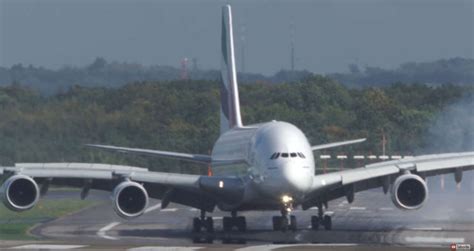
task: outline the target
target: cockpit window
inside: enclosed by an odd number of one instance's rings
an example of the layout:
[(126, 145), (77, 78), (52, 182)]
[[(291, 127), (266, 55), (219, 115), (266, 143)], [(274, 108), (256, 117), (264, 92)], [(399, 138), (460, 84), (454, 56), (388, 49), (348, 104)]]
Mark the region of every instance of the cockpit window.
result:
[(273, 153), (270, 158), (271, 159), (277, 159), (279, 157), (280, 153)]
[(297, 154), (293, 152), (293, 153), (290, 154), (292, 158), (297, 157)]
[(286, 158), (288, 158), (288, 153), (281, 153), (281, 157)]
[(298, 152), (298, 154), (301, 158), (305, 159), (306, 158), (304, 154), (300, 152)]

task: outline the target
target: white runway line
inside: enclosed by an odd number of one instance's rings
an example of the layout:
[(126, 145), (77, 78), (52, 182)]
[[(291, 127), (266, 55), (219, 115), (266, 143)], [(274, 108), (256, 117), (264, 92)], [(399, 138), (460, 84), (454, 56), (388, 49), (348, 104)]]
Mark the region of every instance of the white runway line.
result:
[(74, 249), (88, 247), (84, 245), (61, 245), (41, 244), (29, 244), (31, 245), (27, 245), (12, 247), (9, 249), (20, 249), (39, 250), (61, 250)]
[(409, 230), (422, 231), (442, 231), (443, 229), (439, 227), (415, 227), (413, 228), (409, 228)]
[(161, 207), (161, 203), (159, 203), (155, 205), (147, 208), (144, 212), (145, 214), (158, 209)]
[(364, 207), (350, 207), (350, 210), (366, 210), (366, 208)]
[(113, 222), (100, 229), (97, 233), (98, 236), (105, 239), (113, 240), (117, 240), (118, 238), (110, 236), (109, 236), (105, 233), (110, 230), (116, 226), (120, 224), (120, 222)]
[(174, 212), (178, 210), (178, 208), (169, 208), (160, 210), (162, 212)]
[(387, 207), (381, 207), (383, 208), (379, 208), (379, 210), (384, 211), (391, 211), (395, 209)]
[(127, 251), (179, 251), (189, 251), (198, 250), (203, 248), (205, 247), (193, 247), (177, 246), (171, 247), (173, 246), (164, 247), (160, 247), (146, 246), (144, 247), (140, 247), (128, 249)]
[(405, 237), (405, 241), (415, 243), (464, 243), (466, 239), (462, 238), (455, 238), (433, 237), (420, 236), (416, 236), (414, 237)]
[(221, 220), (224, 218), (221, 216), (216, 216), (211, 218), (213, 218), (213, 220)]
[(200, 211), (196, 208), (191, 208), (188, 210), (193, 211)]
[(300, 247), (327, 247), (325, 246), (332, 247), (343, 247), (358, 246), (358, 244), (354, 243), (346, 243), (348, 244), (342, 243), (322, 243), (320, 244), (283, 244), (275, 245), (277, 244), (272, 244), (253, 246), (244, 247), (244, 248), (235, 249), (235, 251), (268, 251), (276, 249), (289, 247), (293, 248)]

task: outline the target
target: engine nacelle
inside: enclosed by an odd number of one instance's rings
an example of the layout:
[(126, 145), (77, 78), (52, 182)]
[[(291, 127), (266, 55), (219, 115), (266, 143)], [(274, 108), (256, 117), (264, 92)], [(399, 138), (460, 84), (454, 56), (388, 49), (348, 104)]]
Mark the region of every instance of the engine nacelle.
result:
[(398, 208), (408, 210), (412, 210), (421, 208), (426, 201), (428, 197), (428, 189), (425, 181), (419, 176), (411, 174), (405, 174), (398, 177), (394, 182), (392, 186), (391, 194), (391, 198), (393, 202)]
[(39, 189), (37, 183), (30, 177), (21, 174), (17, 174), (12, 176), (5, 181), (0, 189), (0, 195), (3, 202), (6, 207), (13, 211), (21, 212), (30, 209), (35, 206), (39, 199), (40, 195)]
[(147, 192), (142, 185), (135, 182), (129, 181), (124, 181), (115, 188), (113, 192), (113, 199), (115, 212), (121, 217), (126, 219), (130, 218), (134, 218), (139, 216), (143, 214), (148, 205), (148, 196)]

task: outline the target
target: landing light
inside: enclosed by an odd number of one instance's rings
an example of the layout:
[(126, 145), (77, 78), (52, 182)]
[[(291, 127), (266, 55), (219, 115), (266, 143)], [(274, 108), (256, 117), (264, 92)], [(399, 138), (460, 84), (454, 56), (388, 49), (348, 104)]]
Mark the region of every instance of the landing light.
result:
[(294, 200), (293, 199), (293, 198), (287, 195), (283, 195), (281, 199), (282, 199), (282, 202), (286, 204)]
[(223, 188), (224, 187), (224, 183), (221, 179), (221, 181), (219, 181), (219, 188)]

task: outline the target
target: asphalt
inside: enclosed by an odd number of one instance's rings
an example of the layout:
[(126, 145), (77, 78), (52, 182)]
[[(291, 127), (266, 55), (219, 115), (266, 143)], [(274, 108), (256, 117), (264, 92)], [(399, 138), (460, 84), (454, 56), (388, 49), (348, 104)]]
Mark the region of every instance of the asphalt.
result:
[[(422, 209), (415, 211), (402, 211), (393, 206), (388, 194), (384, 195), (380, 188), (357, 194), (353, 203), (349, 205), (343, 198), (329, 203), (328, 213), (332, 215), (333, 227), (331, 231), (322, 230), (314, 231), (310, 229), (310, 217), (318, 212), (314, 209), (293, 211), (298, 223), (298, 232), (272, 232), (271, 219), (278, 212), (246, 212), (239, 214), (246, 217), (248, 232), (228, 235), (222, 232), (222, 217), (229, 214), (217, 211), (213, 213), (216, 232), (212, 235), (215, 239), (213, 244), (196, 244), (192, 242), (191, 226), (192, 218), (199, 215), (199, 211), (179, 205), (170, 204), (167, 209), (162, 210), (157, 206), (159, 201), (153, 200), (150, 205), (150, 210), (144, 215), (136, 219), (127, 221), (116, 216), (111, 205), (108, 193), (92, 192), (88, 199), (99, 200), (100, 204), (56, 220), (40, 224), (30, 231), (40, 239), (33, 241), (0, 241), (0, 250), (6, 250), (13, 248), (25, 248), (29, 250), (52, 250), (56, 248), (65, 249), (74, 248), (80, 250), (176, 250), (186, 248), (190, 250), (302, 250), (448, 250), (451, 243), (463, 243), (474, 244), (474, 198), (471, 193), (450, 191), (439, 191), (431, 192), (428, 202)], [(73, 196), (79, 196), (77, 191), (57, 191), (50, 194), (45, 199), (60, 199)], [(243, 244), (223, 244), (222, 239), (226, 237), (243, 240)]]

